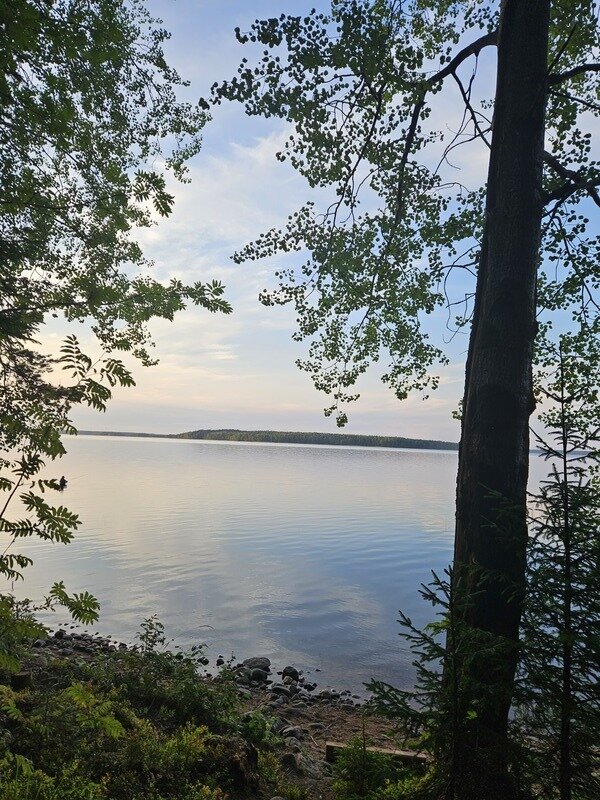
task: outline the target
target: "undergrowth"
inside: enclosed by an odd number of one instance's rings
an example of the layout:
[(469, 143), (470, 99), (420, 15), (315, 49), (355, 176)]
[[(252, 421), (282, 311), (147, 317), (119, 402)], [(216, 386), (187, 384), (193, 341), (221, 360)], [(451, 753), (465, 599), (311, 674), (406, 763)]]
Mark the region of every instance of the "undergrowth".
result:
[(273, 746), (269, 723), (257, 714), (241, 715), (236, 685), (227, 670), (209, 682), (199, 677), (199, 667), (206, 663), (201, 647), (182, 654), (160, 649), (164, 643), (161, 624), (151, 619), (144, 624), (140, 649), (97, 654), (92, 662), (52, 658), (37, 667), (31, 666), (31, 685), (23, 689), (12, 688), (9, 672), (0, 677), (0, 799), (5, 800), (217, 800), (261, 794), (272, 782), (262, 775), (261, 763), (269, 760), (260, 754)]

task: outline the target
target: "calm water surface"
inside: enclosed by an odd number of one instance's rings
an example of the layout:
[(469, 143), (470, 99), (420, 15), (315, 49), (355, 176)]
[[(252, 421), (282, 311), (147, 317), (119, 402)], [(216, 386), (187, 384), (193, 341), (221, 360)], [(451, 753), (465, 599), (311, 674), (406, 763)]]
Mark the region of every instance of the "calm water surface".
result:
[(373, 676), (407, 687), (413, 679), (410, 655), (398, 635), (397, 612), (400, 607), (419, 624), (431, 619), (431, 610), (418, 597), (419, 584), (449, 564), (452, 552), (454, 487), (457, 455), (449, 452), (273, 445), (84, 436), (68, 440), (69, 453), (57, 467), (70, 479), (63, 501), (84, 520), (75, 540), (67, 547), (39, 542), (26, 548), (36, 563), (27, 571), (27, 596), (39, 598), (54, 580), (63, 579), (70, 591), (90, 590), (102, 603), (101, 619), (95, 629), (131, 642), (144, 617), (157, 613), (178, 646), (207, 642), (209, 655), (267, 655), (279, 667), (289, 663), (310, 672), (319, 684), (358, 689)]

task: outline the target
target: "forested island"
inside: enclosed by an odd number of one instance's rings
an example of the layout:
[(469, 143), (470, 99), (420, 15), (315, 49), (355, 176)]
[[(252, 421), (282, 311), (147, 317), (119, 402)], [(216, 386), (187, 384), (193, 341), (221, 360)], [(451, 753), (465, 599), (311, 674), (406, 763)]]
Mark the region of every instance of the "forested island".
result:
[(278, 431), (249, 431), (233, 429), (212, 430), (208, 429), (185, 432), (175, 438), (206, 440), (277, 443), (314, 445), (356, 446), (369, 447), (425, 449), (448, 450), (458, 450), (458, 443), (435, 440), (416, 439), (401, 437), (336, 433)]
[(436, 440), (417, 439), (402, 437), (353, 434), (310, 432), (276, 431), (254, 431), (234, 429), (200, 429), (177, 434), (160, 434), (112, 431), (108, 432), (98, 431), (79, 431), (81, 435), (128, 436), (151, 438), (186, 439), (221, 441), (256, 442), (290, 444), (374, 447), (408, 449), (458, 450), (458, 443)]

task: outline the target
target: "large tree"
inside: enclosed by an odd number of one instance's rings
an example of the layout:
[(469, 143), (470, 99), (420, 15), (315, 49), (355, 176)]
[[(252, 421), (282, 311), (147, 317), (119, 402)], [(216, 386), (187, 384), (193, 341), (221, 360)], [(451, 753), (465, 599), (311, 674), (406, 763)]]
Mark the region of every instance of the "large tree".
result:
[[(68, 541), (79, 522), (76, 515), (46, 499), (65, 484), (38, 474), (45, 462), (62, 455), (61, 433), (74, 431), (68, 419), (72, 405), (83, 402), (102, 410), (114, 385), (134, 382), (118, 355), (129, 351), (147, 365), (152, 362), (147, 324), (154, 316), (169, 319), (189, 301), (212, 311), (229, 311), (220, 282), (185, 284), (176, 279), (166, 282), (155, 280), (153, 264), (145, 258), (134, 234), (171, 211), (174, 198), (167, 189), (168, 174), (186, 181), (186, 161), (198, 151), (207, 114), (197, 105), (179, 101), (177, 91), (186, 84), (166, 62), (162, 47), (169, 34), (147, 14), (144, 0), (5, 0), (0, 6), (0, 378), (2, 382), (0, 408), (0, 528), (5, 542), (0, 546), (0, 575), (14, 581), (29, 562), (12, 547), (21, 537), (35, 535), (54, 541)], [(95, 604), (87, 594), (71, 599), (59, 583), (52, 594), (86, 620), (95, 612)], [(72, 327), (59, 353), (43, 336), (46, 323), (56, 317)], [(80, 322), (95, 334), (98, 346), (93, 358), (82, 351), (74, 334)]]
[[(293, 260), (278, 272), (280, 287), (263, 295), (265, 303), (294, 303), (299, 318), (297, 338), (311, 340), (309, 358), (299, 363), (334, 401), (325, 413), (336, 413), (340, 424), (346, 421), (345, 403), (353, 398), (352, 387), (371, 362), (388, 357), (385, 380), (400, 398), (437, 382), (431, 365), (447, 358), (424, 321), (439, 307), (464, 306), (454, 324), (470, 329), (462, 419), (457, 495), (454, 585), (465, 590), (463, 623), (494, 637), (498, 644), (483, 658), (466, 657), (461, 669), (474, 679), (464, 681), (466, 724), (454, 746), (454, 795), (471, 798), (510, 797), (514, 790), (508, 776), (506, 739), (524, 587), (530, 415), (535, 407), (532, 373), (537, 343), (570, 330), (583, 353), (600, 331), (597, 299), (599, 240), (587, 216), (599, 204), (600, 170), (591, 156), (590, 123), (597, 114), (599, 57), (596, 3), (580, 0), (427, 1), (333, 0), (331, 12), (257, 21), (248, 32), (237, 31), (239, 41), (265, 45), (262, 61), (250, 66), (244, 58), (236, 78), (213, 88), (213, 103), (232, 98), (244, 103), (247, 113), (283, 117), (294, 129), (279, 159), (291, 161), (317, 194), (290, 219), (284, 230), (271, 230), (236, 255), (239, 260), (265, 258), (281, 252), (308, 251), (309, 259), (299, 268)], [(449, 163), (458, 146), (474, 148), (474, 157), (488, 151), (487, 181), (481, 185), (463, 185)], [(463, 115), (453, 132), (436, 115), (436, 106), (446, 107), (452, 89)], [(496, 82), (477, 71), (484, 52), (496, 51)], [(331, 202), (318, 212), (314, 203), (329, 195)]]

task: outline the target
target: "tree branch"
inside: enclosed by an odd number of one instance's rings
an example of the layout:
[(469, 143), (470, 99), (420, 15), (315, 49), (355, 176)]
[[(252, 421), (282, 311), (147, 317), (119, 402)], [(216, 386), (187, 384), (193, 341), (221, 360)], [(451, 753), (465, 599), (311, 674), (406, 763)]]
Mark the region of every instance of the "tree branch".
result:
[(497, 44), (498, 36), (498, 31), (494, 30), (471, 43), (454, 56), (448, 64), (440, 71), (428, 79), (427, 83), (432, 86), (438, 83), (455, 72), (458, 67), (468, 58), (473, 55), (478, 56), (482, 49), (488, 46), (493, 46)]
[(545, 151), (544, 154), (544, 162), (556, 173), (567, 182), (554, 191), (546, 193), (544, 199), (544, 204), (553, 200), (557, 200), (563, 202), (576, 192), (582, 190), (587, 192), (596, 205), (600, 206), (600, 196), (597, 190), (600, 185), (600, 176), (587, 180), (578, 172), (567, 168), (562, 165), (555, 156)]
[(583, 63), (561, 73), (557, 73), (549, 75), (548, 80), (548, 85), (555, 85), (566, 81), (575, 76), (588, 72), (600, 72), (600, 64), (596, 63)]
[(408, 159), (416, 134), (420, 116), (425, 104), (425, 99), (428, 91), (447, 77), (455, 74), (456, 69), (469, 57), (478, 55), (484, 47), (497, 45), (498, 31), (494, 30), (471, 43), (454, 56), (451, 60), (443, 69), (431, 76), (424, 82), (421, 96), (417, 101), (414, 106), (401, 158), (399, 172), (400, 177), (397, 194), (394, 227), (397, 227), (403, 212), (404, 174)]

